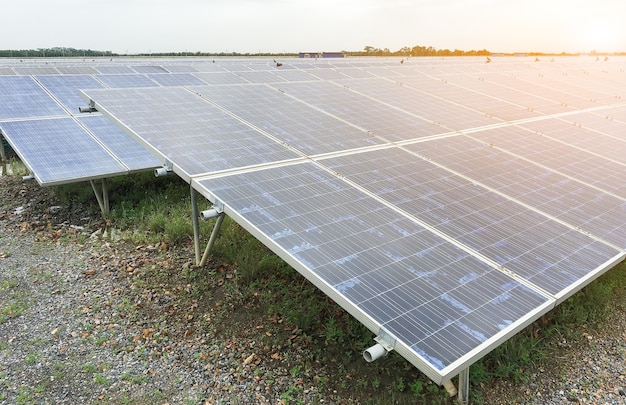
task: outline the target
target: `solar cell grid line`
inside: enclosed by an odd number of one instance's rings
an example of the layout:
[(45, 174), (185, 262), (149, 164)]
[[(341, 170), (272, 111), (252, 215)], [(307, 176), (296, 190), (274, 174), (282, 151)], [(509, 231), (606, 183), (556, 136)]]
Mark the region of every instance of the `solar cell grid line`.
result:
[(405, 212), (487, 258), (562, 299), (570, 294), (571, 288), (585, 281), (588, 273), (604, 269), (604, 263), (618, 255), (620, 251), (510, 200), (398, 148), (389, 148), (326, 159), (322, 162), (331, 169)]
[(608, 80), (603, 86), (586, 87), (580, 83), (585, 81), (585, 77), (578, 77), (570, 76), (569, 71), (558, 72), (552, 71), (542, 71), (533, 75), (527, 72), (518, 72), (516, 77), (538, 87), (536, 92), (547, 98), (557, 100), (566, 105), (579, 109), (588, 108), (613, 101), (610, 96), (599, 89), (610, 83)]
[(101, 115), (93, 115), (78, 117), (79, 122), (104, 145), (128, 168), (129, 172), (135, 172), (155, 168), (162, 166), (161, 162), (136, 141), (118, 127), (109, 119)]
[(435, 140), (404, 146), (404, 148), (483, 185), (528, 206), (543, 212), (570, 225), (574, 229), (582, 229), (592, 235), (620, 248), (626, 248), (626, 200), (617, 197), (533, 163), (498, 150), (466, 137), (458, 136), (453, 139)]
[(244, 78), (235, 74), (231, 72), (201, 72), (197, 73), (194, 73), (194, 76), (198, 78), (207, 84), (215, 85), (228, 84), (237, 84), (248, 83)]
[(95, 76), (98, 80), (105, 84), (109, 88), (124, 88), (147, 87), (156, 87), (160, 85), (149, 78), (145, 75), (141, 74), (104, 74)]
[(306, 83), (286, 83), (272, 86), (277, 88), (296, 99), (311, 105), (343, 120), (363, 128), (382, 138), (392, 141), (400, 141), (449, 132), (449, 130), (441, 127), (426, 119), (414, 116), (393, 107), (358, 94), (336, 84), (321, 81)]
[(558, 71), (541, 71), (541, 73), (533, 72), (516, 72), (517, 77), (528, 82), (541, 86), (538, 92), (543, 92), (543, 88), (548, 88), (559, 91), (563, 94), (562, 98), (563, 102), (576, 108), (588, 108), (613, 101), (613, 97), (602, 91), (597, 87), (592, 88), (583, 86), (580, 82), (585, 79), (585, 76), (577, 76), (576, 72)]
[(236, 75), (242, 78), (247, 82), (252, 83), (271, 83), (282, 82), (286, 81), (272, 71), (243, 71), (241, 72), (235, 72)]
[(160, 160), (172, 162), (176, 173), (188, 182), (191, 176), (207, 173), (300, 158), (299, 154), (284, 147), (278, 142), (212, 105), (186, 89), (178, 87), (159, 87), (159, 88), (95, 90), (81, 91), (88, 98), (95, 101), (98, 110), (125, 128), (144, 145), (150, 147), (154, 153), (161, 156)]
[(131, 65), (130, 68), (136, 72), (141, 74), (156, 73), (169, 73), (166, 69), (161, 66), (151, 65)]
[(227, 213), (375, 333), (385, 332), (396, 338), (395, 349), (438, 384), (449, 379), (497, 345), (503, 340), (555, 305), (553, 299), (535, 291), (426, 230), (418, 224), (335, 177), (313, 163), (303, 163), (232, 175), (192, 179), (192, 186), (210, 200), (223, 202)]
[[(468, 99), (462, 104), (455, 102), (437, 94), (424, 92), (412, 86), (405, 86), (403, 82), (394, 82), (383, 79), (369, 79), (365, 80), (339, 81), (351, 90), (417, 116), (447, 128), (457, 130), (496, 124), (502, 121), (495, 118), (487, 112), (476, 109), (468, 103)], [(481, 108), (483, 104), (476, 107)]]
[(57, 75), (60, 73), (57, 69), (53, 67), (41, 66), (15, 66), (15, 71), (20, 75), (28, 76), (33, 75)]
[(127, 169), (87, 133), (73, 118), (65, 118), (35, 119), (22, 121), (0, 122), (0, 128), (4, 136), (26, 165), (31, 171), (39, 184), (48, 186), (70, 182), (122, 175), (127, 173)]
[(567, 86), (562, 84), (558, 89), (549, 86), (545, 79), (543, 73), (539, 72), (533, 77), (522, 78), (516, 73), (515, 78), (507, 74), (491, 75), (485, 78), (485, 79), (503, 86), (512, 89), (529, 94), (532, 94), (542, 99), (551, 101), (553, 103), (541, 103), (536, 109), (546, 113), (556, 113), (562, 110), (586, 108), (592, 107), (596, 105), (593, 101), (581, 96), (566, 92)]
[(626, 155), (626, 136), (622, 139), (606, 135), (599, 131), (596, 131), (591, 128), (583, 128), (559, 119), (551, 119), (538, 122), (531, 122), (520, 124), (521, 127), (527, 128), (553, 140), (555, 140), (606, 158), (618, 162), (623, 162)]
[(537, 113), (532, 112), (520, 105), (504, 99), (492, 94), (483, 93), (474, 89), (463, 87), (462, 83), (467, 80), (481, 80), (477, 77), (465, 77), (459, 80), (456, 76), (449, 80), (420, 75), (408, 77), (402, 79), (402, 85), (419, 90), (444, 99), (482, 112), (488, 116), (497, 119), (507, 121), (514, 121), (537, 116)]
[(199, 70), (191, 64), (168, 64), (161, 67), (164, 69), (169, 73), (189, 73), (198, 72)]
[(233, 86), (192, 87), (190, 88), (204, 98), (224, 108), (255, 126), (265, 131), (307, 155), (314, 155), (382, 144), (386, 142), (373, 136), (363, 129), (355, 127), (297, 101), (273, 88), (262, 85), (250, 85), (246, 86), (232, 85)]
[(560, 118), (575, 125), (600, 131), (605, 134), (626, 141), (626, 107), (616, 107), (612, 108), (609, 108), (595, 112), (581, 112), (577, 114)]
[[(40, 83), (66, 108), (68, 112), (76, 114), (80, 106), (85, 104), (84, 100), (79, 96), (79, 89), (100, 88), (104, 86), (92, 76), (88, 75), (46, 75), (44, 76), (35, 76), (35, 79)], [(37, 108), (35, 105), (33, 108)]]
[(278, 69), (274, 71), (274, 74), (279, 77), (283, 81), (291, 82), (302, 81), (309, 81), (320, 80), (320, 79), (303, 70), (292, 68), (294, 69)]
[(623, 180), (626, 176), (626, 167), (623, 163), (610, 160), (540, 135), (519, 126), (509, 126), (493, 129), (488, 129), (466, 135), (495, 147), (569, 177), (574, 178), (603, 191), (623, 199), (626, 199), (626, 185)]
[(0, 76), (0, 94), (2, 94), (2, 101), (0, 104), (0, 119), (18, 119), (51, 116), (67, 115), (61, 106), (54, 101), (30, 76), (19, 76)]
[(94, 68), (101, 74), (136, 74), (129, 66), (125, 65), (99, 65)]
[(81, 65), (70, 65), (66, 66), (59, 66), (56, 68), (61, 74), (66, 75), (66, 74), (71, 75), (80, 75), (82, 74), (87, 75), (98, 74), (98, 72), (93, 66)]
[(195, 76), (190, 73), (160, 73), (158, 74), (146, 74), (149, 78), (162, 86), (181, 86), (198, 85), (202, 85), (207, 84)]
[(451, 77), (447, 77), (446, 80), (453, 84), (489, 95), (510, 103), (518, 105), (528, 111), (531, 115), (540, 116), (571, 111), (572, 109), (562, 105), (558, 102), (546, 99), (533, 94), (496, 83), (482, 76), (477, 79), (461, 75)]

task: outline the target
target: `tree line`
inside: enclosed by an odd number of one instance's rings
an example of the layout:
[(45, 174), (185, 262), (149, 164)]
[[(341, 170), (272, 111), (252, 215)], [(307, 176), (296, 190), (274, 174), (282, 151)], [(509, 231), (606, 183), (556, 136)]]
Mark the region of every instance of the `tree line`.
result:
[[(424, 46), (404, 47), (396, 51), (391, 51), (387, 48), (382, 49), (367, 45), (363, 51), (341, 51), (347, 56), (487, 56), (491, 54), (488, 50), (470, 51), (465, 51), (456, 49), (452, 51), (448, 49), (437, 49), (431, 46), (426, 47)], [(98, 57), (131, 56), (131, 55), (115, 53), (111, 51), (106, 51), (87, 49), (77, 49), (69, 47), (55, 47), (51, 48), (45, 48), (14, 50), (0, 50), (0, 57), (30, 58), (59, 57)], [(192, 56), (200, 57), (213, 56), (275, 56), (290, 57), (297, 56), (299, 53), (249, 53), (227, 52), (145, 52), (132, 54), (132, 56), (153, 57), (177, 57)]]
[(49, 57), (91, 57), (112, 56), (116, 55), (110, 51), (103, 51), (88, 49), (78, 49), (66, 47), (55, 47), (51, 48), (26, 49), (22, 50), (0, 50), (0, 57), (30, 58)]
[[(28, 58), (61, 57), (103, 57), (126, 56), (155, 57), (186, 57), (190, 56), (201, 57), (220, 57), (233, 56), (238, 57), (261, 56), (288, 57), (295, 57), (299, 53), (249, 53), (227, 52), (149, 52), (133, 54), (121, 54), (108, 51), (85, 49), (77, 49), (69, 47), (54, 47), (23, 50), (0, 50), (0, 57)], [(401, 57), (440, 56), (492, 56), (491, 52), (485, 49), (479, 50), (437, 49), (431, 46), (416, 46), (410, 47), (406, 46), (393, 52), (387, 48), (379, 48), (368, 45), (361, 51), (341, 51), (345, 56), (396, 56)], [(540, 53), (527, 53), (531, 55), (543, 55)], [(595, 50), (591, 54), (596, 55)], [(623, 55), (626, 53), (618, 53)]]

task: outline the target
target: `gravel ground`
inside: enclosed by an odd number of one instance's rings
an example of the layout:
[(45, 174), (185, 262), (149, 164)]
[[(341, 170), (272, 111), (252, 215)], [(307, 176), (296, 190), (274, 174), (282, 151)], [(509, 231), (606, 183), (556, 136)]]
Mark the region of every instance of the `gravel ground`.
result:
[[(190, 253), (159, 246), (136, 246), (99, 232), (100, 226), (83, 208), (56, 204), (47, 190), (5, 176), (0, 178), (0, 404), (218, 404), (359, 403), (364, 394), (352, 395), (350, 389), (338, 390), (343, 384), (331, 382), (334, 369), (316, 363), (308, 374), (296, 373), (290, 367), (308, 357), (305, 346), (266, 347), (247, 332), (225, 338), (213, 333), (220, 325), (211, 325), (215, 313), (191, 300), (185, 302), (188, 308), (177, 308), (172, 295), (185, 292), (190, 286), (179, 286), (177, 291), (154, 293), (140, 284), (139, 269), (172, 266), (184, 269), (190, 265)], [(560, 356), (545, 364), (538, 364), (530, 384), (521, 385), (505, 381), (496, 381), (483, 388), (479, 395), (486, 404), (626, 404), (626, 313), (624, 302), (619, 304), (607, 327), (586, 333), (580, 342), (558, 342)], [(386, 403), (384, 393), (371, 392), (369, 402)], [(436, 403), (453, 403), (444, 397)]]

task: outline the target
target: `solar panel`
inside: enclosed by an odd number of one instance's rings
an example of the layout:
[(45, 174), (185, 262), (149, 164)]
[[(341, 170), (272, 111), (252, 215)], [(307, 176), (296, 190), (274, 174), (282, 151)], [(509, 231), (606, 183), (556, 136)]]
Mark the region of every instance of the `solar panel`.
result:
[[(85, 103), (79, 94), (79, 89), (100, 88), (104, 86), (98, 78), (104, 75), (93, 75), (98, 72), (88, 63), (81, 65), (52, 64), (44, 66), (32, 65), (15, 67), (22, 73), (38, 75), (34, 76), (13, 75), (0, 77), (0, 91), (3, 101), (0, 105), (0, 126), (2, 134), (31, 171), (41, 185), (50, 185), (94, 179), (154, 168), (160, 166), (160, 162), (135, 141), (108, 120), (97, 114), (80, 119), (72, 118)], [(113, 78), (111, 84), (130, 80), (133, 85), (156, 84), (143, 75), (118, 75), (123, 78), (117, 81)]]
[(49, 185), (60, 184), (69, 180), (109, 177), (127, 173), (127, 169), (100, 144), (86, 134), (85, 130), (71, 118), (61, 118), (57, 119), (47, 119), (4, 122), (0, 122), (0, 128), (14, 150), (19, 151), (20, 156), (29, 169), (31, 169), (38, 182), (42, 185)]
[(188, 180), (192, 176), (206, 173), (264, 164), (270, 162), (300, 158), (299, 154), (285, 148), (274, 140), (236, 119), (222, 110), (210, 104), (185, 89), (174, 87), (164, 87), (151, 89), (88, 90), (83, 92), (92, 97), (96, 97), (107, 106), (98, 110), (116, 117), (119, 122), (133, 122), (133, 131), (142, 141), (149, 145), (155, 145), (156, 152), (166, 160), (178, 162), (179, 175)]
[(546, 167), (553, 171), (576, 179), (622, 198), (626, 198), (626, 185), (623, 181), (626, 176), (626, 167), (623, 163), (610, 160), (549, 138), (530, 130), (515, 126), (500, 128), (473, 133), (471, 136), (488, 144), (499, 147), (525, 159), (529, 160)]
[[(388, 207), (313, 164), (301, 164), (197, 181), (197, 186), (212, 199), (227, 202), (230, 214), (254, 233), (298, 269), (310, 280), (364, 323), (383, 328), (398, 339), (398, 350), (433, 379), (440, 380), (440, 376), (458, 372), (459, 359), (471, 352), (489, 350), (489, 338), (510, 327), (522, 317), (546, 311), (551, 305), (549, 299), (442, 238), (428, 231), (406, 215)], [(480, 296), (469, 303), (467, 297)]]
[(350, 61), (294, 61), (290, 67), (315, 79), (272, 84), (228, 83), (235, 74), (259, 77), (269, 75), (275, 67), (267, 61), (220, 62), (220, 67), (233, 73), (195, 74), (211, 85), (203, 87), (82, 91), (106, 115), (112, 118), (164, 160), (170, 162), (177, 173), (362, 322), (366, 326), (436, 382), (443, 383), (624, 258), (626, 245), (626, 200), (623, 127), (626, 120), (624, 58), (606, 72), (582, 60), (560, 59), (553, 64), (528, 63), (533, 59), (501, 59), (489, 65), (476, 58), (455, 59), (374, 60), (353, 65)]
[(453, 171), (479, 182), (487, 187), (544, 212), (553, 217), (561, 220), (622, 248), (626, 247), (626, 230), (624, 222), (624, 212), (626, 212), (626, 201), (610, 194), (567, 176), (559, 174), (545, 167), (466, 137), (458, 136), (452, 143), (445, 139), (408, 145), (407, 149)]
[(414, 116), (372, 99), (358, 94), (338, 85), (324, 81), (303, 83), (286, 83), (273, 86), (301, 101), (312, 105), (338, 118), (354, 124), (380, 137), (393, 141), (399, 141), (451, 131), (441, 127), (434, 121), (421, 116)]
[(85, 126), (91, 133), (127, 167), (130, 172), (144, 170), (161, 166), (160, 162), (157, 158), (153, 156), (142, 146), (108, 119), (100, 115), (91, 115), (78, 118), (80, 123)]
[(123, 88), (146, 87), (154, 87), (158, 86), (158, 84), (144, 75), (138, 74), (108, 74), (104, 75), (98, 75), (97, 78), (102, 82), (109, 88)]
[(2, 99), (0, 103), (0, 119), (13, 119), (62, 115), (67, 114), (33, 79), (27, 76), (0, 76), (0, 92)]
[(99, 65), (94, 68), (101, 74), (108, 74), (112, 75), (119, 74), (134, 74), (135, 72), (129, 66), (123, 65)]
[(166, 73), (162, 74), (149, 74), (148, 77), (152, 80), (163, 86), (180, 86), (201, 85), (205, 84), (203, 81), (189, 73)]
[(324, 161), (332, 170), (379, 196), (389, 203), (415, 217), (471, 249), (528, 280), (557, 297), (564, 295), (569, 287), (585, 277), (590, 269), (601, 268), (607, 258), (620, 252), (579, 232), (538, 213), (459, 176), (396, 148), (390, 148), (330, 159)]
[(35, 79), (41, 83), (53, 96), (59, 100), (68, 111), (76, 113), (79, 107), (85, 104), (84, 100), (80, 96), (79, 89), (102, 88), (103, 86), (94, 77), (87, 75), (48, 75), (46, 76), (36, 76)]
[(193, 90), (205, 98), (240, 117), (245, 117), (246, 121), (258, 128), (271, 134), (281, 141), (297, 149), (307, 155), (314, 155), (382, 144), (384, 141), (363, 130), (299, 102), (279, 91), (263, 85), (247, 86), (232, 85), (215, 87), (208, 86), (202, 87), (193, 87)]

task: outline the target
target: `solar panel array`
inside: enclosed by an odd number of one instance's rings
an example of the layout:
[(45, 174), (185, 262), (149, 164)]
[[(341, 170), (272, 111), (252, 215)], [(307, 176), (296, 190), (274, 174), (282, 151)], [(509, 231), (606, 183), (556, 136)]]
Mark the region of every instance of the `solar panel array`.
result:
[[(210, 200), (222, 204), (227, 213), (433, 380), (446, 381), (624, 258), (626, 246), (626, 153), (626, 59), (616, 57), (606, 62), (583, 56), (534, 62), (527, 58), (494, 58), (490, 64), (479, 58), (406, 59), (283, 60), (281, 66), (267, 59), (159, 60), (25, 66), (16, 63), (1, 70), (0, 86), (10, 103), (0, 103), (0, 127), (12, 143), (22, 140), (29, 167), (49, 158), (28, 148), (46, 141), (46, 135), (31, 138), (26, 134), (45, 130), (74, 150), (68, 154), (100, 162), (91, 141), (80, 140), (81, 130), (125, 164), (123, 170), (138, 168), (143, 146)], [(104, 115), (74, 116), (79, 89)], [(94, 176), (88, 163), (76, 160), (68, 166), (83, 168), (82, 176)], [(104, 116), (117, 123), (125, 131), (113, 132)], [(36, 173), (57, 173), (43, 166)], [(53, 155), (69, 160), (61, 149)], [(137, 141), (130, 148), (125, 134)]]
[(537, 63), (525, 58), (496, 58), (489, 64), (478, 58), (392, 60), (366, 59), (285, 61), (280, 71), (268, 61), (223, 62), (221, 71), (204, 72), (195, 76), (212, 85), (196, 86), (82, 91), (97, 107), (155, 152), (207, 199), (223, 204), (226, 212), (437, 383), (446, 381), (624, 258), (626, 246), (626, 161), (626, 59), (616, 57), (605, 63), (591, 58), (563, 58)]

